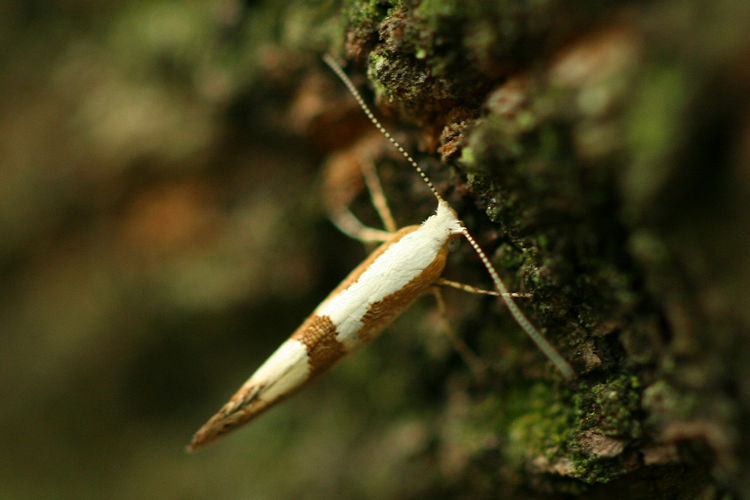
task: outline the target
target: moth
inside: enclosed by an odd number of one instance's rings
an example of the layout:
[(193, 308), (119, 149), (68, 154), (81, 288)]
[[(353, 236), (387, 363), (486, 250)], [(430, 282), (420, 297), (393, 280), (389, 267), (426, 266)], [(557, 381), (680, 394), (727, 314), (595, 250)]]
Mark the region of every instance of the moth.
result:
[(344, 279), (301, 325), (252, 375), (221, 409), (196, 432), (187, 448), (191, 451), (202, 447), (251, 420), (275, 404), (285, 399), (310, 381), (329, 369), (345, 356), (374, 339), (419, 297), (429, 291), (437, 284), (452, 284), (440, 279), (446, 263), (449, 242), (455, 238), (464, 237), (476, 253), (489, 274), (498, 295), (504, 302), (514, 319), (567, 380), (575, 376), (572, 367), (543, 336), (518, 307), (491, 262), (451, 207), (440, 195), (427, 175), (417, 163), (381, 124), (341, 68), (331, 56), (325, 55), (324, 60), (344, 83), (370, 121), (401, 154), (434, 194), (437, 202), (436, 212), (419, 225), (411, 225), (394, 232), (376, 231), (369, 236), (374, 239), (382, 239), (382, 244)]

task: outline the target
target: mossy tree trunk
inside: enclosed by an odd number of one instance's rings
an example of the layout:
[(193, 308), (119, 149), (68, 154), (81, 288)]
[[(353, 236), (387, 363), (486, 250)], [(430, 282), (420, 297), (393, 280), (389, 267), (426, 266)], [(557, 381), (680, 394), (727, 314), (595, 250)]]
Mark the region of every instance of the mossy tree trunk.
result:
[[(681, 498), (717, 495), (723, 488), (747, 493), (742, 442), (747, 438), (747, 296), (750, 268), (744, 256), (750, 237), (750, 183), (748, 39), (742, 27), (750, 9), (728, 1), (701, 7), (699, 2), (456, 2), (435, 0), (419, 2), (346, 2), (343, 33), (328, 48), (351, 63), (347, 70), (356, 77), (364, 73), (380, 110), (418, 128), (407, 138), (427, 153), (439, 153), (441, 162), (426, 160), (432, 173), (513, 287), (531, 295), (522, 305), (576, 368), (579, 378), (566, 384), (519, 333), (500, 333), (517, 330), (509, 320), (475, 309), (455, 320), (481, 356), (495, 368), (488, 383), (449, 382), (435, 453), (464, 457), (449, 483), (468, 497), (502, 487), (521, 492), (579, 492), (595, 496), (656, 497), (669, 492)], [(407, 202), (396, 211), (413, 219), (421, 217)], [(462, 266), (471, 267), (469, 253), (461, 255)]]
[[(7, 497), (80, 497), (93, 491), (109, 497), (438, 498), (558, 498), (563, 494), (592, 498), (749, 498), (750, 318), (750, 209), (750, 3), (740, 1), (444, 0), (144, 1), (118, 4), (25, 2), (5, 7), (0, 78), (2, 157), (0, 271), (4, 401), (0, 421), (7, 430), (0, 481)], [(203, 454), (182, 456), (189, 436), (364, 255), (361, 247), (342, 238), (325, 219), (325, 203), (343, 191), (329, 172), (350, 176), (362, 161), (374, 161), (398, 223), (417, 224), (434, 210), (435, 200), (411, 169), (374, 130), (319, 56), (332, 53), (410, 152), (416, 156), (498, 268), (510, 289), (527, 294), (517, 302), (575, 368), (576, 380), (566, 382), (528, 340), (496, 299), (446, 291), (447, 316), (454, 329), (489, 367), (487, 378), (478, 381), (450, 347), (433, 303), (420, 301), (378, 339), (313, 387)], [(485, 287), (490, 283), (475, 254), (460, 244), (449, 256), (447, 277)], [(379, 222), (353, 180), (352, 209), (370, 224)]]

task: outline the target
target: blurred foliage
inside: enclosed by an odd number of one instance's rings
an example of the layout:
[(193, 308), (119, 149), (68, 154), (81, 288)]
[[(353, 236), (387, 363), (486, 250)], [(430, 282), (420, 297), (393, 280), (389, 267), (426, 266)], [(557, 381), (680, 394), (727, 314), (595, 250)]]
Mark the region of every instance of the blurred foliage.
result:
[[(315, 420), (327, 428), (330, 415), (273, 415), (223, 458), (211, 453), (187, 457), (182, 449), (197, 426), (273, 347), (286, 336), (361, 254), (327, 225), (319, 209), (315, 167), (320, 155), (290, 129), (285, 105), (297, 84), (293, 73), (267, 76), (279, 59), (272, 46), (280, 38), (301, 37), (280, 7), (246, 7), (237, 2), (153, 1), (109, 3), (76, 1), (11, 3), (2, 7), (0, 35), (5, 48), (0, 65), (0, 154), (3, 180), (0, 184), (0, 274), (3, 285), (0, 309), (3, 398), (0, 420), (6, 436), (0, 470), (3, 498), (147, 498), (288, 497), (319, 481), (317, 471), (307, 468), (296, 483), (285, 483), (286, 473), (275, 465), (278, 455), (296, 439), (293, 421)], [(316, 452), (324, 457), (299, 456), (298, 460), (336, 468), (336, 456), (327, 457), (319, 441)], [(263, 441), (249, 456), (247, 443)], [(298, 6), (299, 15), (312, 8)]]
[[(725, 488), (747, 495), (750, 487), (745, 476), (750, 391), (747, 356), (750, 221), (745, 207), (750, 191), (747, 7), (732, 1), (615, 2), (402, 0), (261, 2), (176, 0), (115, 3), (18, 1), (0, 6), (0, 187), (0, 380), (4, 399), (0, 419), (6, 438), (0, 456), (2, 498), (483, 498), (582, 494), (592, 498), (720, 497)], [(355, 63), (346, 69), (362, 87), (366, 75), (379, 108), (421, 128), (402, 135), (410, 149), (437, 150), (459, 176), (424, 162), (513, 286), (533, 295), (524, 305), (582, 374), (574, 384), (564, 385), (494, 301), (450, 294), (447, 301), (453, 325), (493, 367), (493, 377), (482, 385), (471, 379), (440, 333), (440, 319), (429, 301), (415, 305), (384, 337), (283, 406), (215, 446), (192, 456), (182, 451), (190, 436), (365, 254), (360, 245), (338, 234), (326, 220), (320, 168), (332, 150), (351, 156), (350, 144), (372, 129), (318, 58), (327, 51)], [(416, 177), (384, 150), (366, 149), (376, 161), (399, 222), (416, 223), (434, 204)], [(459, 249), (448, 266), (455, 279), (487, 282), (469, 251)]]

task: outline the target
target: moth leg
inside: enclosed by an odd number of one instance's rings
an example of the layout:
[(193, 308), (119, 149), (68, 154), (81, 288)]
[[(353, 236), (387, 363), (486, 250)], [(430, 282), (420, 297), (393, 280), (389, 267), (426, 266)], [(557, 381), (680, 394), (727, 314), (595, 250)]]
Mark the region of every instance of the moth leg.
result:
[(337, 204), (329, 205), (329, 216), (334, 225), (345, 234), (353, 238), (366, 243), (371, 242), (383, 242), (390, 238), (398, 229), (388, 204), (373, 161), (369, 158), (359, 164), (361, 173), (369, 192), (372, 203), (384, 225), (386, 230), (373, 228), (362, 223), (351, 211), (348, 206)]
[[(483, 289), (466, 284), (445, 279), (446, 278), (440, 278), (434, 283), (437, 285), (450, 287), (474, 294), (479, 294), (497, 296), (501, 295), (496, 291)], [(517, 298), (529, 298), (531, 294), (519, 292), (511, 292), (505, 295), (507, 296)]]
[(378, 243), (388, 240), (392, 235), (391, 233), (364, 225), (351, 211), (348, 207), (340, 207), (335, 210), (329, 210), (329, 217), (331, 221), (341, 232), (354, 239), (367, 243), (375, 242)]
[(362, 172), (364, 179), (369, 191), (373, 206), (376, 210), (386, 230), (391, 233), (397, 232), (398, 228), (396, 224), (391, 211), (387, 204), (387, 200), (378, 176), (374, 162), (371, 158), (367, 157), (361, 164)]
[(480, 359), (478, 355), (471, 350), (465, 342), (456, 335), (448, 320), (444, 301), (442, 295), (441, 289), (437, 286), (432, 286), (430, 290), (435, 298), (438, 308), (443, 320), (445, 331), (454, 348), (469, 368), (477, 380), (484, 380), (488, 369), (486, 364)]
[(390, 238), (390, 232), (368, 226), (362, 223), (351, 211), (349, 207), (354, 200), (364, 187), (364, 177), (362, 163), (359, 158), (369, 155), (360, 150), (369, 148), (369, 143), (365, 142), (355, 147), (353, 151), (333, 155), (327, 162), (324, 172), (323, 195), (330, 220), (341, 232), (352, 238), (366, 243), (371, 242), (382, 242)]
[[(341, 232), (354, 239), (367, 243), (387, 241), (397, 229), (386, 203), (382, 188), (376, 174), (372, 158), (381, 154), (382, 140), (379, 134), (374, 134), (359, 141), (344, 151), (331, 155), (326, 162), (323, 175), (323, 197), (330, 220)], [(368, 188), (373, 205), (383, 221), (385, 230), (368, 226), (361, 222), (349, 208), (365, 186)]]

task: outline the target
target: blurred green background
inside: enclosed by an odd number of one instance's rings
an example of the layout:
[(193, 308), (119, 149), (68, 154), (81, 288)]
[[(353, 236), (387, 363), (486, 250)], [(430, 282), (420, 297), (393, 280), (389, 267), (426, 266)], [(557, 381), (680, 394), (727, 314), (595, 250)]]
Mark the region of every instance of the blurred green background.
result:
[[(0, 4), (0, 426), (0, 498), (491, 498), (504, 490), (511, 499), (564, 492), (611, 499), (630, 491), (682, 490), (686, 498), (720, 498), (724, 485), (750, 492), (744, 473), (750, 388), (747, 357), (748, 211), (747, 7), (739, 2), (617, 2), (507, 2), (440, 0), (404, 1), (142, 1), (115, 3), (35, 0)], [(366, 99), (421, 126), (406, 147), (414, 151), (440, 152), (451, 167), (430, 172), (498, 263), (512, 288), (532, 291), (533, 299), (523, 305), (580, 370), (576, 382), (565, 386), (495, 301), (455, 294), (446, 298), (452, 323), (495, 369), (488, 384), (475, 384), (440, 332), (440, 316), (429, 300), (417, 303), (383, 337), (294, 398), (230, 437), (192, 456), (182, 451), (192, 435), (367, 252), (336, 231), (325, 217), (322, 165), (370, 126), (319, 57), (327, 51), (346, 55), (356, 83), (375, 92)], [(378, 167), (400, 224), (417, 222), (435, 205), (418, 178), (377, 150)], [(449, 277), (481, 285), (487, 278), (467, 249), (452, 253)], [(592, 444), (592, 434), (620, 446), (608, 455)], [(604, 405), (592, 394), (613, 394)]]
[[(242, 15), (242, 2), (146, 1), (115, 3), (74, 0), (62, 2), (16, 2), (0, 6), (0, 163), (0, 294), (0, 382), (2, 386), (0, 468), (1, 498), (265, 498), (355, 495), (364, 489), (372, 490), (345, 452), (354, 441), (372, 458), (384, 450), (399, 454), (421, 435), (407, 421), (390, 436), (371, 438), (367, 420), (350, 428), (346, 413), (367, 396), (337, 387), (337, 377), (361, 378), (357, 368), (345, 369), (227, 441), (193, 456), (182, 451), (194, 431), (217, 410), (259, 363), (285, 338), (365, 252), (331, 228), (320, 209), (317, 170), (322, 155), (306, 137), (319, 109), (289, 115), (288, 108), (302, 63), (294, 53), (280, 53), (267, 42), (270, 38), (294, 41), (295, 33), (282, 31), (276, 18), (283, 7), (265, 9), (266, 17)], [(298, 6), (308, 17), (326, 5)]]

